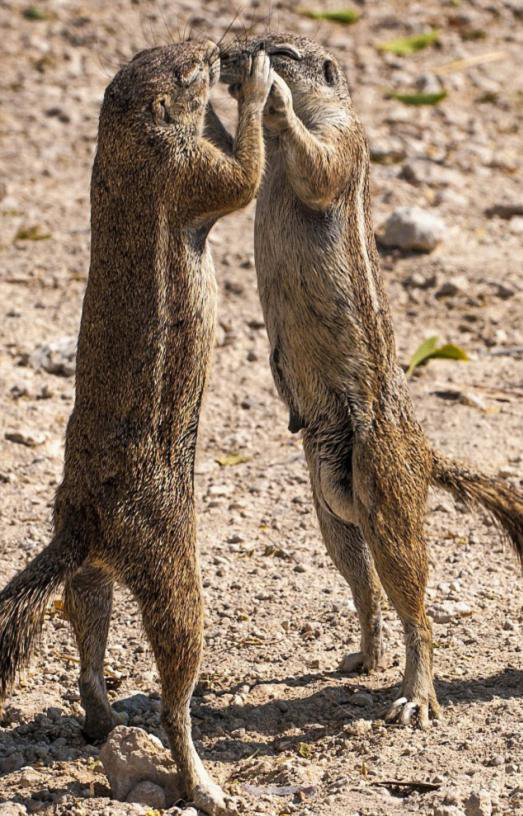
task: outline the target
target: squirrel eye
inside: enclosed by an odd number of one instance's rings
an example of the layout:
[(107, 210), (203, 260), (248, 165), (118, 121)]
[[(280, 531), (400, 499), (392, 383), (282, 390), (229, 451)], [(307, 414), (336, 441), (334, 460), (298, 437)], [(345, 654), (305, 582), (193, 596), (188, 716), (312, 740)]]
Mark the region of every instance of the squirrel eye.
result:
[(330, 60), (326, 60), (323, 65), (323, 71), (325, 80), (328, 85), (332, 86), (336, 84), (337, 80), (337, 69), (335, 63)]

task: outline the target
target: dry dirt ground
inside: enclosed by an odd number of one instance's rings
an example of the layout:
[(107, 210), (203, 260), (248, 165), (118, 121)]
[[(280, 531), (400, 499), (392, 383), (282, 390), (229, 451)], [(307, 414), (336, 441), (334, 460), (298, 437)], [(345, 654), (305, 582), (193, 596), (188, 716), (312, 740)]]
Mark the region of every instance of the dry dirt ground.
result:
[[(218, 781), (240, 796), (243, 813), (311, 816), (523, 813), (522, 587), (515, 559), (486, 518), (468, 514), (444, 495), (432, 494), (426, 531), (432, 567), (427, 599), (434, 621), (436, 686), (445, 718), (427, 732), (388, 727), (374, 717), (395, 695), (403, 661), (401, 633), (393, 609), (385, 608), (388, 668), (373, 676), (345, 676), (337, 670), (344, 653), (358, 649), (358, 624), (348, 589), (324, 552), (313, 511), (300, 439), (288, 433), (286, 412), (277, 399), (268, 368), (266, 338), (257, 297), (252, 245), (252, 207), (219, 223), (210, 238), (220, 287), (220, 330), (202, 422), (197, 477), (200, 540), (207, 611), (205, 661), (192, 707), (196, 744)], [(382, 254), (383, 269), (394, 312), (400, 358), (404, 362), (430, 333), (460, 344), (471, 354), (468, 364), (435, 360), (411, 378), (417, 412), (433, 442), (522, 487), (523, 213), (522, 171), (523, 75), (523, 7), (520, 0), (471, 0), (417, 3), (379, 1), (360, 3), (361, 20), (350, 28), (306, 18), (290, 3), (273, 3), (271, 27), (307, 33), (329, 45), (345, 65), (356, 105), (366, 123), (374, 156), (391, 163), (373, 163), (373, 191), (376, 226), (398, 205), (414, 204), (439, 213), (448, 227), (439, 249), (428, 255)], [(89, 258), (89, 179), (102, 92), (119, 63), (143, 46), (176, 38), (187, 28), (217, 39), (231, 21), (233, 8), (225, 1), (122, 2), (48, 0), (32, 7), (4, 0), (0, 5), (1, 56), (0, 345), (0, 570), (2, 585), (48, 542), (53, 495), (61, 474), (64, 427), (72, 405), (74, 378), (42, 371), (32, 354), (39, 346), (77, 333)], [(96, 758), (99, 748), (83, 741), (76, 683), (77, 660), (74, 642), (57, 600), (50, 608), (39, 652), (6, 706), (0, 736), (0, 813), (119, 813)], [(118, 592), (107, 657), (107, 678), (124, 720), (159, 735), (157, 677), (133, 600)], [(379, 53), (375, 44), (431, 27), (441, 30), (440, 44), (406, 58)], [(438, 71), (449, 95), (438, 107), (410, 108), (385, 94), (433, 81)], [(247, 0), (234, 27), (267, 27), (269, 7), (259, 0)], [(506, 200), (521, 206), (521, 214), (510, 218), (486, 215), (485, 209)], [(242, 455), (232, 467), (216, 461), (230, 453)], [(221, 110), (233, 110), (220, 90)]]

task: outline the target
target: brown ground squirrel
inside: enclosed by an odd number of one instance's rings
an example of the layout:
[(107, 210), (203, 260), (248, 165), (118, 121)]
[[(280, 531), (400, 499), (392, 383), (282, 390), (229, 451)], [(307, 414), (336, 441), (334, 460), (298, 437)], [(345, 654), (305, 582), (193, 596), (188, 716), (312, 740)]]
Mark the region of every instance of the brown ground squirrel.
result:
[[(163, 685), (162, 721), (189, 798), (208, 814), (228, 813), (221, 789), (209, 779), (192, 744), (189, 703), (201, 660), (203, 611), (195, 525), (193, 474), (200, 406), (215, 329), (216, 283), (206, 237), (216, 219), (246, 205), (256, 195), (263, 169), (262, 111), (272, 82), (269, 58), (261, 51), (244, 62), (237, 133), (233, 149), (208, 102), (209, 88), (220, 76), (218, 47), (208, 42), (189, 42), (143, 51), (117, 73), (104, 94), (91, 187), (92, 225), (91, 261), (78, 342), (75, 406), (67, 427), (64, 475), (55, 500), (53, 541), (0, 594), (0, 701), (6, 695), (19, 667), (27, 662), (50, 595), (65, 581), (65, 609), (76, 635), (81, 661), (79, 688), (86, 714), (85, 731), (91, 738), (102, 739), (114, 725), (103, 676), (103, 661), (109, 624), (114, 578), (128, 586), (138, 601)], [(204, 130), (228, 145), (228, 156), (204, 136)]]
[[(361, 651), (348, 657), (351, 670), (376, 668), (383, 657), (380, 604), (380, 581), (401, 619), (406, 640), (406, 664), (401, 694), (384, 716), (407, 724), (416, 710), (422, 728), (429, 723), (429, 709), (437, 717), (440, 711), (432, 681), (432, 634), (424, 603), (427, 574), (427, 555), (423, 532), (427, 493), (431, 484), (447, 489), (462, 501), (480, 503), (505, 529), (519, 557), (523, 560), (523, 497), (501, 482), (434, 452), (416, 420), (403, 371), (398, 365), (391, 317), (379, 267), (371, 215), (368, 148), (365, 133), (351, 103), (347, 82), (335, 58), (309, 38), (272, 34), (262, 39), (277, 75), (264, 114), (268, 167), (256, 202), (255, 253), (259, 290), (271, 347), (271, 366), (277, 389), (290, 410), (290, 431), (301, 430), (320, 527), (330, 556), (351, 587), (361, 625)], [(240, 58), (259, 47), (261, 38), (244, 38), (222, 47), (222, 79), (234, 88)]]

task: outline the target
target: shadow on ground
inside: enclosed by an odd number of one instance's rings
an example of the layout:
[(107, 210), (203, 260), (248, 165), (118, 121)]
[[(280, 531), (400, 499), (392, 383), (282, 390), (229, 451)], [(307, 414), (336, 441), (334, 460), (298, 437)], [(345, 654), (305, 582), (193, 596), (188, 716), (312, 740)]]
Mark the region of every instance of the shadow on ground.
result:
[[(373, 720), (398, 694), (398, 685), (390, 685), (372, 693), (373, 704), (360, 708), (349, 701), (352, 689), (345, 685), (335, 685), (330, 681), (343, 679), (341, 674), (334, 672), (296, 676), (270, 682), (271, 687), (285, 686), (287, 693), (262, 703), (231, 704), (223, 708), (212, 707), (195, 696), (192, 707), (193, 721), (201, 736), (214, 739), (212, 749), (202, 752), (204, 756), (222, 762), (232, 762), (252, 754), (263, 756), (294, 748), (300, 743), (313, 744), (327, 737), (339, 734), (345, 725), (356, 719)], [(44, 715), (38, 715), (33, 721), (0, 730), (0, 749), (9, 747), (7, 767), (0, 776), (16, 771), (28, 764), (37, 770), (63, 763), (96, 756), (98, 747), (86, 742), (81, 731), (81, 725), (74, 717), (62, 716), (51, 722)], [(518, 698), (523, 696), (523, 671), (509, 667), (486, 678), (474, 680), (436, 681), (436, 689), (442, 706), (498, 699)], [(128, 712), (128, 723), (158, 733), (159, 727), (158, 699), (142, 694), (136, 694), (115, 703), (116, 710)], [(307, 696), (289, 697), (288, 689), (305, 689), (322, 681), (326, 682), (323, 687)], [(266, 736), (266, 740), (254, 741), (233, 734), (240, 726)], [(80, 785), (73, 784), (62, 790), (42, 791), (42, 799), (49, 801), (58, 793), (76, 790)], [(217, 698), (239, 691), (239, 687), (217, 692)], [(97, 795), (108, 795), (105, 789)]]

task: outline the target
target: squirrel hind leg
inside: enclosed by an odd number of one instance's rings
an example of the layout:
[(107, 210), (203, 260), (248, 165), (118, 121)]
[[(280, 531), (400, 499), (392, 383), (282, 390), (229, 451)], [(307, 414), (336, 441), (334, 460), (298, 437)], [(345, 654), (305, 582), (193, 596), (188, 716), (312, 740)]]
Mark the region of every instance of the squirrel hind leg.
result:
[(103, 740), (117, 723), (115, 715), (109, 703), (103, 672), (104, 660), (112, 607), (113, 582), (107, 572), (100, 567), (89, 564), (82, 568), (66, 582), (64, 594), (64, 605), (65, 613), (74, 630), (80, 657), (80, 666), (79, 687), (81, 700), (85, 713), (84, 732), (88, 738), (98, 741)]

